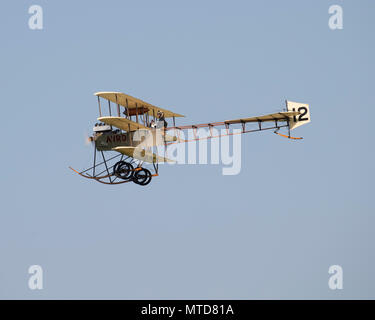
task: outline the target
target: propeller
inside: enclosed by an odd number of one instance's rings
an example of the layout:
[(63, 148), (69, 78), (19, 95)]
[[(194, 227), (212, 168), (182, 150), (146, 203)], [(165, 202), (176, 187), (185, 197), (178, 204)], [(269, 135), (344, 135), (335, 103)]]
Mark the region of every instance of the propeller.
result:
[(94, 137), (92, 136), (90, 136), (86, 133), (88, 132), (85, 132), (84, 139), (85, 145), (92, 145), (94, 141)]

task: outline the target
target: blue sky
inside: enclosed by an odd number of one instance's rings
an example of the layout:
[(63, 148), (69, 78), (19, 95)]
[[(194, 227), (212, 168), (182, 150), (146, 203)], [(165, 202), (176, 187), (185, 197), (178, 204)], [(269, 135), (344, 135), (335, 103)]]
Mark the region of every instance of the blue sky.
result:
[[(3, 131), (0, 231), (0, 297), (21, 299), (86, 298), (142, 299), (147, 298), (304, 299), (375, 298), (374, 219), (373, 187), (374, 175), (373, 121), (374, 117), (374, 1), (137, 1), (8, 1), (3, 2), (0, 33), (2, 41), (0, 83)], [(305, 139), (297, 142), (278, 137), (270, 132), (248, 134), (242, 137), (242, 170), (238, 176), (223, 176), (218, 165), (185, 165), (161, 168), (160, 176), (144, 189), (135, 185), (106, 186), (82, 179), (69, 170), (68, 166), (83, 168), (92, 162), (92, 149), (83, 143), (85, 132), (90, 133), (97, 116), (95, 91), (121, 91), (185, 115), (179, 124), (189, 124), (257, 115), (280, 110), (286, 99), (310, 104), (312, 123), (295, 130)], [(40, 264), (44, 271), (44, 289), (32, 291), (27, 286), (29, 265)], [(334, 264), (342, 265), (344, 272), (344, 290), (328, 289), (328, 267)], [(332, 31), (328, 26), (328, 7), (333, 4), (341, 5), (344, 12), (344, 29)], [(44, 30), (30, 30), (28, 8), (34, 4), (42, 6), (44, 14)]]

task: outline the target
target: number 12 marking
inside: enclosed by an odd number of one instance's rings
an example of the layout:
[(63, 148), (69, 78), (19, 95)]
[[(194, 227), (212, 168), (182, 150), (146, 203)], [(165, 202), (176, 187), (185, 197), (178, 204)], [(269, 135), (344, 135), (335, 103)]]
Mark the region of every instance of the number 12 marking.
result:
[[(298, 121), (296, 115), (293, 116), (294, 123), (295, 122), (300, 121), (304, 121), (309, 120), (308, 117), (303, 117), (307, 114), (307, 110), (308, 111), (306, 107), (299, 107), (297, 111), (301, 113), (300, 114), (298, 117)], [(291, 109), (295, 112), (296, 111), (295, 108)]]

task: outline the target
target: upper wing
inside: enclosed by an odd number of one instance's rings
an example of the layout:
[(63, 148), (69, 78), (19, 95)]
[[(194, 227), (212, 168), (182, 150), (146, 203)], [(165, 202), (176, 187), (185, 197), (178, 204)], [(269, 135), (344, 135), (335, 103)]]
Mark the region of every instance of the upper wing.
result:
[(288, 121), (292, 120), (294, 116), (295, 116), (301, 113), (297, 111), (289, 111), (285, 112), (281, 112), (269, 114), (261, 116), (231, 120), (227, 120), (223, 122), (226, 124), (234, 124), (252, 122), (258, 122), (279, 121)]
[(127, 119), (122, 117), (99, 117), (98, 120), (109, 125), (112, 125), (118, 128), (128, 132), (139, 130), (150, 130), (150, 128), (143, 126), (143, 125), (133, 121)]
[(158, 107), (146, 102), (123, 93), (117, 92), (98, 92), (93, 95), (98, 96), (120, 105), (129, 109), (130, 116), (133, 112), (134, 116), (137, 113), (142, 114), (147, 112), (150, 116), (156, 116), (159, 110), (163, 112), (165, 118), (172, 117), (184, 117), (183, 115)]

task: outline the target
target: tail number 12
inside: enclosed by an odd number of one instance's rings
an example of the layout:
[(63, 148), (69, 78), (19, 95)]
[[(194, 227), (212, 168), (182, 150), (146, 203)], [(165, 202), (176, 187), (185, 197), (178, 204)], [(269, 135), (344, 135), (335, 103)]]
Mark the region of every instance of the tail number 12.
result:
[[(309, 120), (308, 117), (303, 117), (307, 115), (308, 109), (305, 107), (299, 107), (297, 111), (301, 113), (298, 116), (298, 120), (295, 114), (293, 117), (294, 122), (300, 121), (304, 121)], [(295, 108), (291, 109), (295, 112), (296, 111)]]

